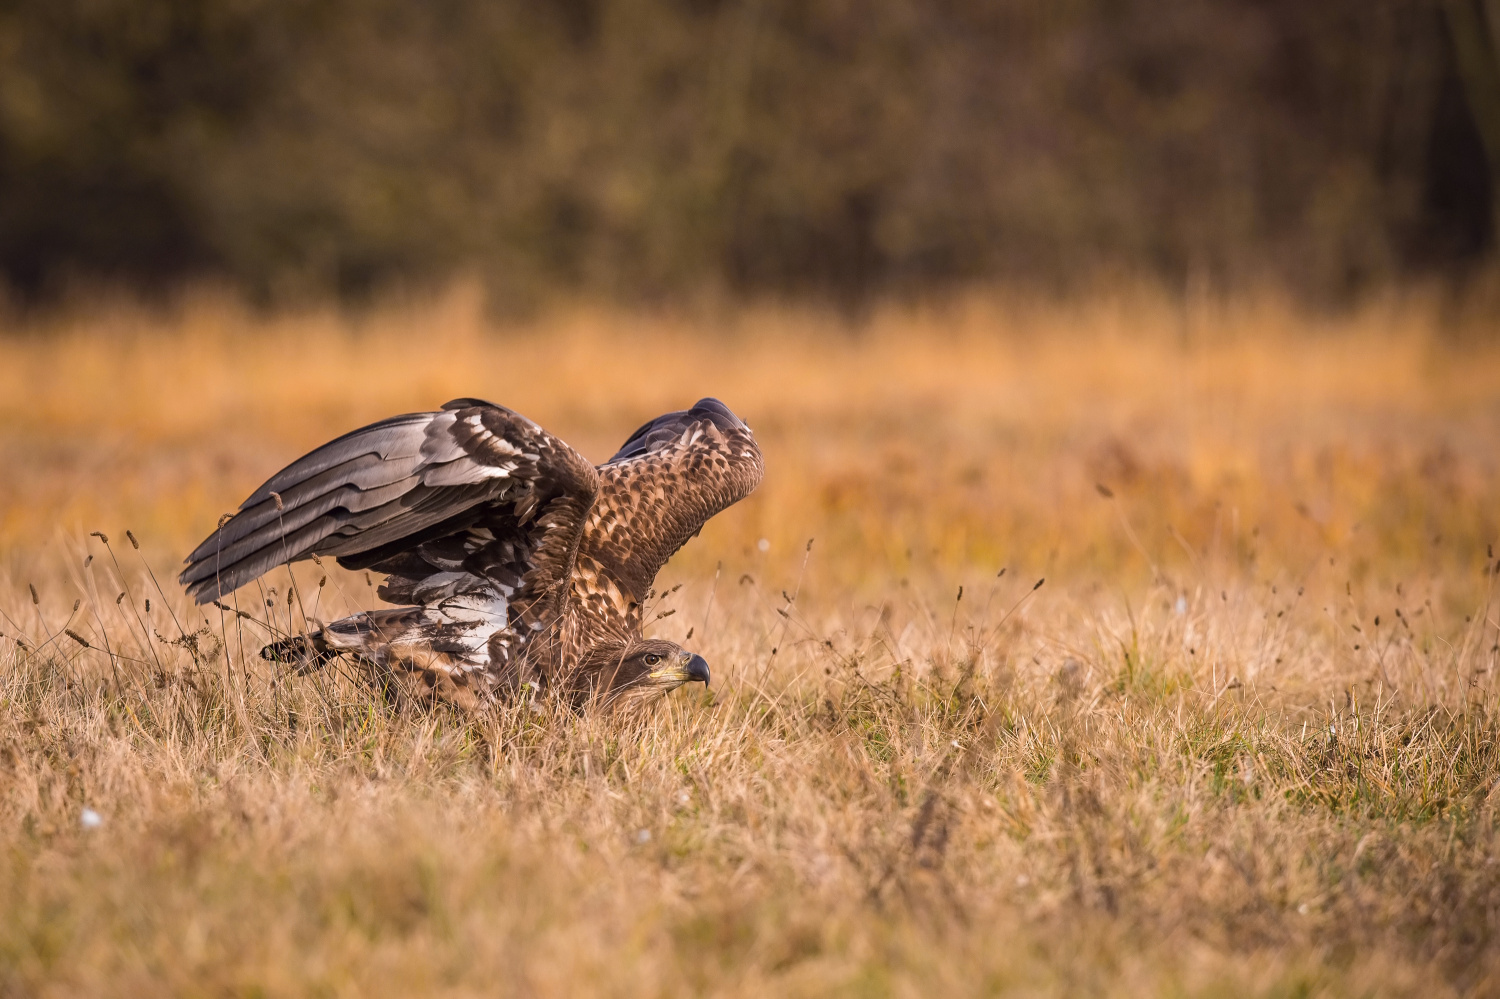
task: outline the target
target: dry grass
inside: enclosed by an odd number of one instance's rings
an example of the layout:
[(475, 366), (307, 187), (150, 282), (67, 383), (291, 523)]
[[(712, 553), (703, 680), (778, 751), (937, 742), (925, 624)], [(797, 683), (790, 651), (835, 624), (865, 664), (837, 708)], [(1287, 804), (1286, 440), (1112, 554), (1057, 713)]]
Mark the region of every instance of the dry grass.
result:
[[(498, 329), (461, 296), (368, 315), (259, 318), (208, 299), (166, 316), (100, 307), (0, 338), (0, 995), (788, 994), (1444, 995), (1500, 990), (1496, 630), (1491, 569), (1500, 473), (1500, 349), (1447, 344), (1420, 302), (1320, 320), (1268, 302), (1187, 308), (1147, 296), (1100, 299), (1074, 309), (989, 302), (878, 316), (856, 331), (812, 314), (759, 311), (719, 321), (581, 313)], [(708, 393), (721, 395), (758, 429), (769, 471), (760, 493), (715, 521), (671, 566), (660, 634), (690, 642), (714, 664), (714, 692), (679, 691), (652, 718), (617, 723), (530, 704), (477, 724), (448, 713), (400, 714), (336, 675), (279, 679), (255, 655), (264, 627), (191, 610), (169, 582), (178, 558), (264, 476), (306, 448), (371, 418), (473, 394), (509, 403), (601, 458), (640, 420)], [(299, 569), (305, 611), (323, 619), (370, 598), (365, 578)], [(252, 616), (288, 625), (285, 574), (239, 597)]]

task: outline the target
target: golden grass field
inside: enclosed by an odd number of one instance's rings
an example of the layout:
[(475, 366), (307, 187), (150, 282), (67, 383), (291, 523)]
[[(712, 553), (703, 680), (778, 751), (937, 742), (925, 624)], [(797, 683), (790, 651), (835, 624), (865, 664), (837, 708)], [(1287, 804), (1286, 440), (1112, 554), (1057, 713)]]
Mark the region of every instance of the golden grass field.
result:
[[(1311, 315), (1269, 298), (1222, 304), (1124, 293), (1069, 307), (995, 298), (876, 313), (857, 324), (792, 308), (660, 316), (585, 308), (505, 323), (460, 292), (428, 303), (263, 316), (207, 295), (161, 311), (101, 304), (26, 322), (0, 341), (0, 996), (799, 995), (1435, 996), (1500, 993), (1500, 715), (1492, 543), (1500, 537), (1500, 340), (1444, 336), (1439, 308), (1419, 300), (1379, 302), (1343, 316)], [(517, 408), (601, 461), (644, 419), (711, 393), (755, 427), (768, 471), (757, 494), (714, 520), (666, 570), (659, 633), (706, 655), (716, 684), (679, 689), (646, 718), (577, 715), (542, 702), (481, 719), (392, 707), (336, 674), (281, 678), (254, 654), (268, 633), (372, 601), (364, 576), (299, 566), (300, 612), (282, 573), (238, 595), (257, 623), (192, 609), (172, 582), (181, 557), (266, 476), (314, 445), (378, 417), (476, 394)]]

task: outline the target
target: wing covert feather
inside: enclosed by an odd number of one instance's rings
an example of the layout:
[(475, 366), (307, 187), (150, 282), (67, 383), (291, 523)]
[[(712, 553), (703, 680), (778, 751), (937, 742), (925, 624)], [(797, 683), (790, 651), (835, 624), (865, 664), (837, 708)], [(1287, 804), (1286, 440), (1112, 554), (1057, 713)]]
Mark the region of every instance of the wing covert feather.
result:
[(600, 495), (586, 521), (582, 550), (619, 582), (628, 600), (643, 603), (661, 567), (716, 514), (751, 493), (763, 477), (763, 458), (750, 428), (719, 400), (705, 397), (688, 410), (665, 414), (643, 425), (600, 470)]

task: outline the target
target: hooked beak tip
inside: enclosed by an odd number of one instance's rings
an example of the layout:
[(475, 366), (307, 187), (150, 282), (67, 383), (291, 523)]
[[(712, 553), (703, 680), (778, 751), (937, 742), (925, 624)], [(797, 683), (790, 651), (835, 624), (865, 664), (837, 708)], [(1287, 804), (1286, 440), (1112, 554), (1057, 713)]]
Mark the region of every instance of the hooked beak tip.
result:
[(704, 658), (696, 654), (691, 656), (686, 668), (687, 677), (691, 681), (701, 681), (707, 686), (710, 682), (710, 673), (708, 665)]

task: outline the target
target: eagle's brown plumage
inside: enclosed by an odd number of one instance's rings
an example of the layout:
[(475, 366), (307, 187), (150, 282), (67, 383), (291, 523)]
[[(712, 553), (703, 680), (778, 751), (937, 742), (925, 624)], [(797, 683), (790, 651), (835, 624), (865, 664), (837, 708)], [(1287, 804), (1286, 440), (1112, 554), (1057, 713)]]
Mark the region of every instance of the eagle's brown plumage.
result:
[(594, 693), (637, 696), (708, 676), (706, 663), (672, 643), (642, 638), (642, 609), (659, 569), (716, 513), (749, 494), (762, 478), (762, 456), (748, 427), (719, 401), (711, 398), (648, 422), (605, 464), (595, 467), (565, 443), (505, 407), (473, 399), (453, 400), (437, 412), (402, 415), (354, 431), (313, 451), (273, 476), (191, 554), (179, 579), (198, 603), (213, 601), (281, 564), (318, 555), (335, 557), (343, 566), (388, 574), (379, 596), (401, 607), (363, 612), (301, 637), (268, 645), (265, 655), (311, 668), (347, 653), (403, 687), (475, 706), (489, 703), (530, 682), (582, 697)]

